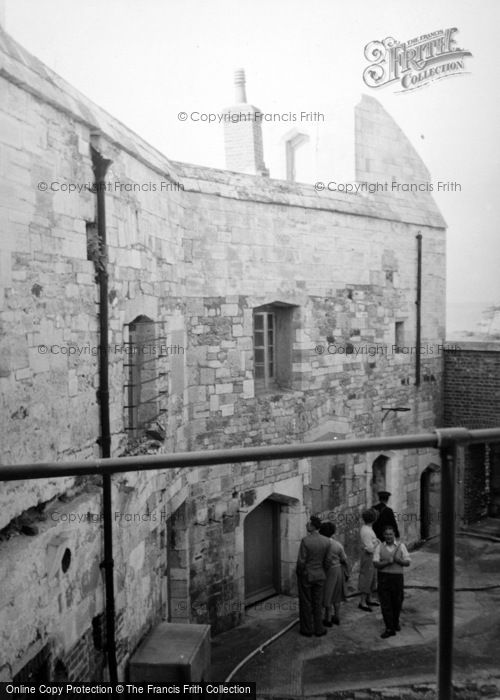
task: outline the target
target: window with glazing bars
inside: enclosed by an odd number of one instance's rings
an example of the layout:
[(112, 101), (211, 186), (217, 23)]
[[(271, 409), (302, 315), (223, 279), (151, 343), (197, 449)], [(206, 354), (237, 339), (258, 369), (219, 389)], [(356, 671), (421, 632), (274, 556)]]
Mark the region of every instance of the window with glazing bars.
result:
[(255, 380), (256, 384), (266, 387), (273, 385), (275, 378), (276, 351), (275, 336), (276, 325), (275, 320), (275, 313), (271, 311), (254, 311), (254, 364)]

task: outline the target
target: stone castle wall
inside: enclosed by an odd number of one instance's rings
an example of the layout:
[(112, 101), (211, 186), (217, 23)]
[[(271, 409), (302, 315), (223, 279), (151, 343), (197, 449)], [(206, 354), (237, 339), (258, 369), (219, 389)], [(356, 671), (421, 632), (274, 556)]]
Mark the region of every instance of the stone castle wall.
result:
[[(108, 242), (110, 408), (113, 455), (299, 442), (329, 436), (360, 437), (428, 430), (441, 421), (442, 345), (444, 333), (444, 224), (431, 201), (317, 193), (312, 187), (170, 162), (54, 75), (49, 82), (46, 69), (2, 33), (2, 104), (0, 138), (3, 195), (0, 205), (1, 296), (0, 374), (3, 464), (98, 457), (99, 411), (97, 394), (98, 292), (91, 246), (96, 204), (90, 153), (91, 141), (111, 161), (105, 198)], [(281, 589), (293, 593), (295, 555), (318, 481), (311, 459), (116, 475), (113, 490), (118, 659), (121, 669), (147, 630), (160, 618), (212, 623), (215, 632), (239, 621), (245, 594), (243, 542), (247, 515), (267, 498), (280, 503)], [(74, 681), (99, 672), (103, 602), (101, 501), (98, 480), (65, 478), (5, 483), (0, 496), (0, 554), (3, 564), (0, 585), (0, 679), (10, 679), (48, 643), (53, 670), (59, 661)], [(160, 439), (132, 442), (127, 439), (128, 324), (142, 315), (155, 322), (156, 345), (171, 348), (157, 363), (157, 388), (161, 392)], [(271, 391), (261, 391), (254, 382), (253, 310), (268, 303), (288, 312), (282, 344), (289, 363), (287, 382)], [(324, 505), (339, 520), (371, 502), (371, 464), (378, 454), (334, 460), (342, 486)], [(394, 495), (394, 510), (418, 510), (419, 473), (436, 457), (430, 452), (388, 454), (387, 484)], [(414, 387), (416, 233), (423, 233), (422, 341), (429, 350), (422, 355), (422, 386)], [(338, 530), (352, 558), (357, 555), (356, 528), (352, 521)], [(404, 350), (395, 354), (395, 322), (404, 322)], [(405, 406), (411, 411), (383, 418), (383, 406)], [(417, 525), (409, 524), (406, 539), (418, 539)], [(63, 185), (84, 185), (70, 194)]]

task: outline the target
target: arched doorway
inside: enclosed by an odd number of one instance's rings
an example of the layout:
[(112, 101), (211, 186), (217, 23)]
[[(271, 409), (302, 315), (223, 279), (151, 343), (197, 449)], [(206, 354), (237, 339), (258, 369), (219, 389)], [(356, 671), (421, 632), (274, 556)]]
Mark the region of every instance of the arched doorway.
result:
[(375, 459), (372, 465), (371, 493), (372, 499), (372, 504), (378, 503), (378, 492), (386, 490), (386, 469), (389, 458), (383, 455), (381, 455)]
[(244, 555), (245, 605), (249, 605), (279, 593), (280, 589), (280, 537), (279, 526), (280, 504), (270, 499), (266, 499), (246, 516), (244, 523)]
[(440, 467), (435, 464), (430, 464), (422, 473), (420, 481), (420, 506), (421, 538), (425, 540), (437, 534), (439, 530), (440, 487), (441, 482)]

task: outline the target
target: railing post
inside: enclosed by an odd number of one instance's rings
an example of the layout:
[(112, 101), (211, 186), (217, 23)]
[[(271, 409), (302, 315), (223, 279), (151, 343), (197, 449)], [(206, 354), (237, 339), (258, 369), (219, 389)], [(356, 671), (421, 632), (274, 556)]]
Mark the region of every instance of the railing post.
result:
[(464, 444), (471, 438), (467, 429), (457, 428), (447, 430), (436, 430), (441, 459), (441, 514), (439, 570), (439, 628), (437, 658), (438, 696), (439, 700), (452, 700), (452, 679), (453, 657), (454, 627), (454, 590), (455, 568), (455, 498), (456, 470), (459, 445)]

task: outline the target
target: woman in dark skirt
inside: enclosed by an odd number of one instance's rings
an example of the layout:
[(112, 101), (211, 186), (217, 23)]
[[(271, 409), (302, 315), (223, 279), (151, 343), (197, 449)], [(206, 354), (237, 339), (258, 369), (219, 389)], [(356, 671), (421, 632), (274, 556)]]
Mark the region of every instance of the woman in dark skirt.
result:
[[(321, 524), (319, 532), (323, 535), (330, 538), (331, 542), (330, 553), (332, 563), (330, 568), (327, 573), (327, 577), (325, 583), (323, 597), (323, 603), (325, 610), (325, 618), (323, 622), (325, 626), (330, 627), (334, 624), (340, 624), (340, 606), (343, 595), (343, 589), (345, 573), (349, 571), (346, 555), (343, 547), (333, 536), (336, 531), (336, 527), (334, 523), (327, 521)], [(332, 618), (332, 607), (334, 614)]]

